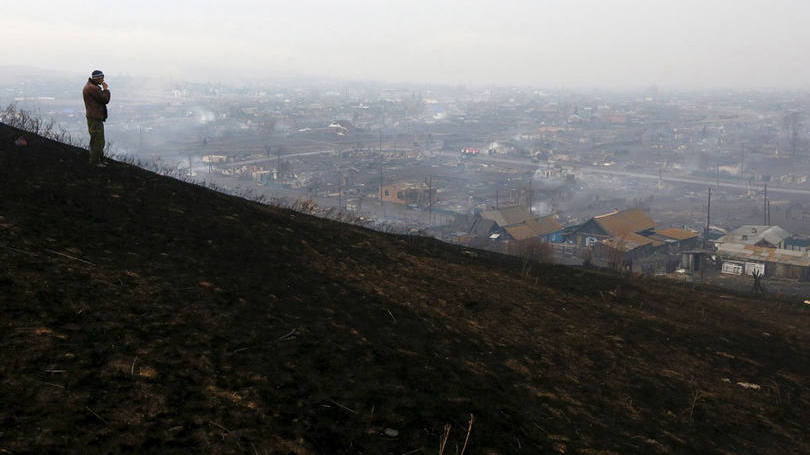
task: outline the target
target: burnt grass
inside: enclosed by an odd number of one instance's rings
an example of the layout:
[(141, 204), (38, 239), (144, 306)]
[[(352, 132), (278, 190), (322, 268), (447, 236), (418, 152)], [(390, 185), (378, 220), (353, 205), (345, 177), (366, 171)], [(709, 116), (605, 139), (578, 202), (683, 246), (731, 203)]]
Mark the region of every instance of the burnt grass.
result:
[[(470, 430), (465, 453), (677, 454), (810, 453), (810, 308), (799, 303), (577, 268), (533, 264), (527, 271), (517, 258), (461, 248), (425, 238), (384, 234), (230, 196), (115, 161), (103, 170), (87, 166), (87, 151), (0, 126), (0, 453), (437, 454), (447, 425), (451, 425), (444, 454), (461, 453)], [(29, 140), (26, 147), (13, 145), (21, 134)]]

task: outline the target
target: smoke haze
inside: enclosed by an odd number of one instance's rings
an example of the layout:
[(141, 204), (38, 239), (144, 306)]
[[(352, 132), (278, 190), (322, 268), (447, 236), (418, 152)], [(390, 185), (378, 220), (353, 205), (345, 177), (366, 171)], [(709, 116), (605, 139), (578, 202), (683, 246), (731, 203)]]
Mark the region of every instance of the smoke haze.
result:
[(636, 88), (654, 85), (673, 88), (807, 88), (810, 77), (810, 29), (805, 23), (810, 14), (810, 3), (785, 0), (577, 1), (433, 1), (383, 2), (366, 0), (275, 2), (243, 1), (230, 2), (198, 1), (192, 2), (122, 1), (108, 7), (105, 3), (32, 1), (6, 4), (0, 23), (5, 44), (1, 65), (19, 65), (85, 73), (94, 68), (103, 68), (107, 74), (157, 75), (200, 81), (247, 80), (284, 77), (329, 77), (341, 79), (424, 83), (526, 85), (565, 88)]

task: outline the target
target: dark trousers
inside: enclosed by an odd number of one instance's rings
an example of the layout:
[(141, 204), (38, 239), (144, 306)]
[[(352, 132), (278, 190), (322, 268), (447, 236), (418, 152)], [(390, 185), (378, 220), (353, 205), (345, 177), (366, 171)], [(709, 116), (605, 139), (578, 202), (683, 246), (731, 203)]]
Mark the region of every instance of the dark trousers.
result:
[(103, 158), (103, 151), (105, 146), (104, 125), (103, 121), (101, 120), (87, 118), (88, 129), (90, 136), (89, 150), (90, 164), (95, 164), (100, 163)]

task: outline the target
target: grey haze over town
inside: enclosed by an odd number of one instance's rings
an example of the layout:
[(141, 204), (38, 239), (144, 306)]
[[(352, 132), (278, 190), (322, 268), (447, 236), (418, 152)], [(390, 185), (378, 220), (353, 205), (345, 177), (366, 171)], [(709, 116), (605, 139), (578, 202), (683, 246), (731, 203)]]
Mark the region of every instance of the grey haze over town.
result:
[(453, 0), (378, 1), (374, 0), (273, 2), (257, 1), (124, 1), (107, 3), (34, 1), (7, 3), (0, 18), (4, 41), (20, 44), (5, 48), (4, 63), (86, 73), (88, 67), (104, 66), (106, 74), (156, 75), (202, 82), (256, 80), (281, 77), (313, 77), (419, 83), (525, 85), (561, 88), (635, 88), (651, 85), (676, 88), (807, 88), (810, 72), (810, 31), (806, 26), (810, 3), (787, 0), (692, 0), (672, 1), (610, 0), (467, 1)]
[(109, 154), (181, 178), (210, 185), (226, 191), (393, 231), (430, 235), (449, 242), (568, 264), (588, 264), (748, 290), (761, 274), (771, 290), (807, 295), (810, 290), (810, 55), (810, 3), (794, 1), (372, 1), (366, 0), (277, 2), (150, 1), (105, 3), (28, 1), (3, 5), (0, 27), (5, 52), (0, 58), (0, 99), (3, 121), (12, 121), (21, 110), (60, 126), (80, 145), (89, 141), (80, 91), (92, 70), (103, 69), (112, 94), (106, 128)]

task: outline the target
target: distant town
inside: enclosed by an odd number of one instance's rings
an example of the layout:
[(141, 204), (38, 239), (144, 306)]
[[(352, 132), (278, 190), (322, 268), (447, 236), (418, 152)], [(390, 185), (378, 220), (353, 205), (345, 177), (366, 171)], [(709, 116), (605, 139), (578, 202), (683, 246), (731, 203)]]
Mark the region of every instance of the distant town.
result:
[[(431, 235), (445, 241), (567, 264), (586, 264), (651, 275), (666, 275), (680, 280), (707, 281), (741, 289), (801, 293), (810, 289), (810, 152), (807, 116), (810, 94), (769, 91), (729, 91), (679, 92), (651, 87), (633, 92), (574, 91), (520, 87), (452, 87), (340, 82), (288, 81), (234, 86), (176, 81), (170, 82), (109, 75), (113, 99), (106, 131), (110, 154), (134, 158), (190, 180), (208, 183), (235, 193), (289, 201), (308, 201), (319, 207), (372, 223), (397, 226), (399, 231)], [(46, 74), (0, 80), (0, 102), (56, 121), (81, 143), (87, 136), (80, 91), (84, 80)]]

